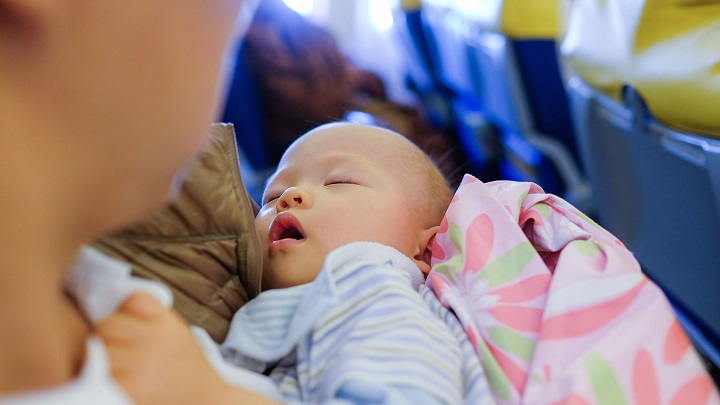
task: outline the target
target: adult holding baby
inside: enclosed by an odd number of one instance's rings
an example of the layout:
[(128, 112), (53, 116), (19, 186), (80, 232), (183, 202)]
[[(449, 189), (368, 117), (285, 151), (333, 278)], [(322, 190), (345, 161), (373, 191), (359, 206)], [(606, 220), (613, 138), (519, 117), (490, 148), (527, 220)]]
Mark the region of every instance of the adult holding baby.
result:
[[(109, 365), (103, 362), (103, 345), (94, 336), (94, 316), (87, 311), (86, 304), (65, 287), (82, 244), (141, 219), (165, 202), (177, 173), (202, 143), (210, 123), (217, 118), (226, 78), (225, 54), (234, 45), (247, 24), (255, 1), (230, 0), (108, 1), (0, 0), (0, 188), (0, 268), (0, 402), (74, 402), (102, 398), (103, 403), (125, 403), (130, 399), (109, 376)], [(90, 252), (89, 274), (104, 260)]]

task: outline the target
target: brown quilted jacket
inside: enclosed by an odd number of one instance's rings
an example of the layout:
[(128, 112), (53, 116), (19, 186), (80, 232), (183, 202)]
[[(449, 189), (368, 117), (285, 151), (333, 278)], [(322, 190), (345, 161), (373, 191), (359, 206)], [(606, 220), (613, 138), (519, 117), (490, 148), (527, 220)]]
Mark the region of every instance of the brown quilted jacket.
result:
[(174, 200), (145, 220), (131, 227), (97, 241), (95, 246), (108, 255), (130, 263), (136, 276), (157, 280), (167, 285), (174, 293), (174, 306), (190, 323), (203, 327), (217, 342), (224, 339), (233, 315), (245, 303), (259, 293), (262, 267), (259, 240), (253, 225), (256, 206), (244, 188), (239, 170), (233, 126), (228, 124), (214, 124), (211, 129), (211, 138), (187, 178), (180, 193)]

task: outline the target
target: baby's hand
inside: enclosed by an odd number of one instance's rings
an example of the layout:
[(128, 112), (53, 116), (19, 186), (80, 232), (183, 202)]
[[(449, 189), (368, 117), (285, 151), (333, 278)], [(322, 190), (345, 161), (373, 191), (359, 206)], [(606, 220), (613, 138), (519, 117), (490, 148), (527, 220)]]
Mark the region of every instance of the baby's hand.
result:
[(126, 391), (137, 404), (190, 404), (205, 403), (225, 388), (224, 382), (220, 379), (207, 361), (193, 336), (187, 323), (175, 312), (164, 307), (151, 296), (145, 293), (136, 293), (126, 300), (116, 313), (102, 321), (97, 327), (96, 331), (106, 345), (111, 364), (113, 377)]

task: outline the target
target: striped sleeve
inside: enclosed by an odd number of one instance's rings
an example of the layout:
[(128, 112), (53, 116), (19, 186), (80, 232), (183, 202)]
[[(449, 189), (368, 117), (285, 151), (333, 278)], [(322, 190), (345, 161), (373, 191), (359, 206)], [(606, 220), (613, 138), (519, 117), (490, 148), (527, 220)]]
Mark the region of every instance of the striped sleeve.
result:
[(455, 404), (463, 402), (463, 385), (461, 373), (463, 362), (460, 345), (450, 329), (431, 311), (410, 282), (413, 271), (419, 271), (412, 261), (394, 249), (377, 244), (355, 243), (336, 250), (329, 255), (320, 276), (327, 277), (335, 298), (335, 305), (316, 322), (308, 338), (298, 346), (297, 367), (305, 401), (320, 403), (335, 400), (347, 401), (351, 403), (448, 403)]

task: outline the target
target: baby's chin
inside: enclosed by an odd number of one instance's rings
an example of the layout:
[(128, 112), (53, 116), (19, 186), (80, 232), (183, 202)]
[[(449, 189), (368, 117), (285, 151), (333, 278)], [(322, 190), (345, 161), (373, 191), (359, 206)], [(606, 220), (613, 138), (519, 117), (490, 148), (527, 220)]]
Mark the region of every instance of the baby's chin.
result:
[[(266, 261), (263, 269), (263, 273), (261, 290), (265, 291), (273, 289), (288, 288), (312, 282), (320, 271), (322, 267), (322, 262), (318, 263), (309, 268), (303, 268), (297, 265), (292, 265), (289, 260), (273, 260), (271, 259)], [(307, 262), (303, 264), (307, 266), (311, 264)]]

